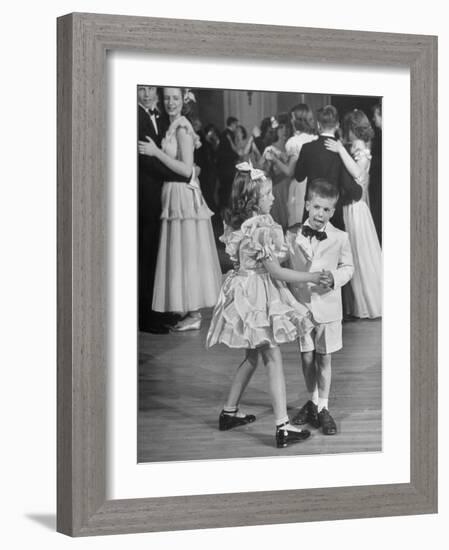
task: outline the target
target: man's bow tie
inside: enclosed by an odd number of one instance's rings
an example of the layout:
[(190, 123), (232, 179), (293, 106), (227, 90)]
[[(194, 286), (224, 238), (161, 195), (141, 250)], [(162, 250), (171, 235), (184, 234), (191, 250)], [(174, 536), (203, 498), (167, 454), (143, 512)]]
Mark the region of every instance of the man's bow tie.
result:
[(310, 237), (310, 238), (314, 237), (319, 241), (325, 240), (327, 237), (327, 235), (325, 231), (319, 231), (312, 228), (310, 226), (304, 225), (301, 230), (301, 233), (306, 237)]
[(149, 115), (153, 116), (157, 116), (159, 115), (159, 111), (156, 109), (148, 109), (147, 111)]

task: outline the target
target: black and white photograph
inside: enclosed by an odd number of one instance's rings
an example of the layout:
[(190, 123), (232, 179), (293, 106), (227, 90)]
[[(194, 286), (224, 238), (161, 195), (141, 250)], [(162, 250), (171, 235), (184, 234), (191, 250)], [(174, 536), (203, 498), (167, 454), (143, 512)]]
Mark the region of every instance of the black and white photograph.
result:
[(444, 4), (435, 0), (411, 7), (385, 0), (366, 5), (357, 0), (318, 3), (175, 0), (169, 2), (61, 0), (57, 3), (6, 3), (3, 28), (2, 145), (2, 313), (3, 370), (7, 373), (2, 394), (2, 537), (4, 548), (91, 549), (274, 550), (281, 545), (312, 549), (323, 544), (334, 550), (388, 550), (395, 540), (409, 550), (419, 550), (446, 538), (449, 512), (448, 442), (441, 432), (449, 378), (438, 322), (444, 327), (449, 295), (444, 276), (447, 263), (445, 208), (449, 195), (444, 99), (449, 95), (449, 43)]
[(138, 415), (137, 458), (138, 463), (345, 453), (382, 452), (382, 97), (225, 89), (187, 88), (174, 83), (137, 83), (138, 243)]

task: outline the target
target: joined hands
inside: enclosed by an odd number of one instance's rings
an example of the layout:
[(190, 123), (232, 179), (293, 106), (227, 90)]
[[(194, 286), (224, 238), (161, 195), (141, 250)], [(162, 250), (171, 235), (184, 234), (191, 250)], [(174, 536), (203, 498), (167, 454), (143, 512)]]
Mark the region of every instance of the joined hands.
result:
[(320, 273), (319, 283), (318, 284), (324, 288), (333, 288), (334, 284), (334, 279), (331, 271), (327, 270), (322, 270)]

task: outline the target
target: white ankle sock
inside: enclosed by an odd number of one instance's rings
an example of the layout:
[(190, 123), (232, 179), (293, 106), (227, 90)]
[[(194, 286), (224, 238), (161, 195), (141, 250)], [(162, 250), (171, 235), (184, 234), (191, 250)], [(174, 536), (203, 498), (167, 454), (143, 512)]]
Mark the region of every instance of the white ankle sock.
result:
[(319, 396), (318, 395), (318, 387), (316, 386), (314, 390), (314, 391), (309, 393), (309, 400), (313, 402), (316, 405), (318, 405)]
[(324, 408), (328, 409), (328, 398), (324, 399), (325, 398), (318, 398), (318, 412), (319, 412)]
[(276, 419), (276, 427), (277, 427), (283, 424), (288, 423), (289, 425), (289, 417), (287, 416), (285, 416), (279, 419)]

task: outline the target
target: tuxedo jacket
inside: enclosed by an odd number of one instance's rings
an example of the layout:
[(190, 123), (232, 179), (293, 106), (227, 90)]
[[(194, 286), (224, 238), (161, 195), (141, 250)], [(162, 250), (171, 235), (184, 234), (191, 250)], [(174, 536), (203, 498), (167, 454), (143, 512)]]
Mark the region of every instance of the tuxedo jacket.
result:
[(334, 280), (334, 288), (326, 288), (310, 283), (289, 284), (289, 288), (297, 300), (310, 309), (316, 322), (325, 323), (342, 320), (342, 312), (341, 287), (347, 283), (352, 277), (354, 270), (352, 254), (348, 234), (328, 222), (325, 228), (327, 238), (321, 241), (303, 236), (299, 223), (287, 231), (286, 240), (289, 252), (289, 266), (296, 271), (313, 272), (324, 270), (331, 270)]
[(235, 171), (235, 165), (238, 161), (239, 157), (237, 153), (233, 149), (231, 145), (229, 140), (234, 140), (233, 133), (227, 127), (222, 133), (220, 137), (220, 141), (217, 153), (217, 163), (220, 170), (231, 171)]
[[(332, 221), (338, 228), (343, 229), (344, 227), (342, 211), (342, 206), (360, 200), (362, 196), (362, 187), (356, 183), (344, 166), (338, 153), (333, 152), (327, 149), (324, 144), (326, 139), (336, 139), (335, 137), (320, 135), (318, 139), (303, 145), (295, 168), (295, 179), (300, 182), (307, 178), (306, 193), (306, 198), (309, 184), (312, 180), (319, 178), (323, 178), (336, 186), (339, 192), (339, 198)], [(305, 211), (303, 221), (308, 217)]]
[[(183, 177), (169, 169), (155, 157), (138, 154), (138, 243), (139, 257), (138, 276), (139, 298), (139, 328), (144, 331), (147, 326), (159, 322), (154, 319), (155, 314), (151, 309), (153, 296), (154, 276), (157, 260), (161, 221), (161, 189), (164, 181), (178, 181), (187, 182), (191, 179)], [(156, 133), (150, 117), (142, 107), (138, 105), (138, 139), (146, 142), (146, 136), (151, 137), (159, 147), (168, 127), (168, 122), (161, 116), (157, 119), (158, 133)]]
[[(139, 194), (139, 210), (143, 215), (160, 210), (160, 198), (162, 185), (164, 181), (173, 181), (190, 182), (190, 177), (181, 176), (164, 165), (159, 159), (145, 155), (139, 153), (138, 158)], [(142, 141), (146, 141), (146, 136), (150, 137), (159, 147), (168, 127), (168, 121), (161, 114), (156, 120), (158, 128), (158, 133), (156, 133), (154, 126), (148, 113), (139, 105), (138, 108), (138, 140)]]
[(298, 160), (295, 169), (295, 179), (300, 182), (307, 178), (309, 182), (317, 178), (323, 178), (339, 187), (342, 177), (343, 164), (339, 155), (327, 149), (324, 144), (326, 139), (336, 139), (329, 136), (320, 136), (316, 140), (306, 143), (302, 146)]

